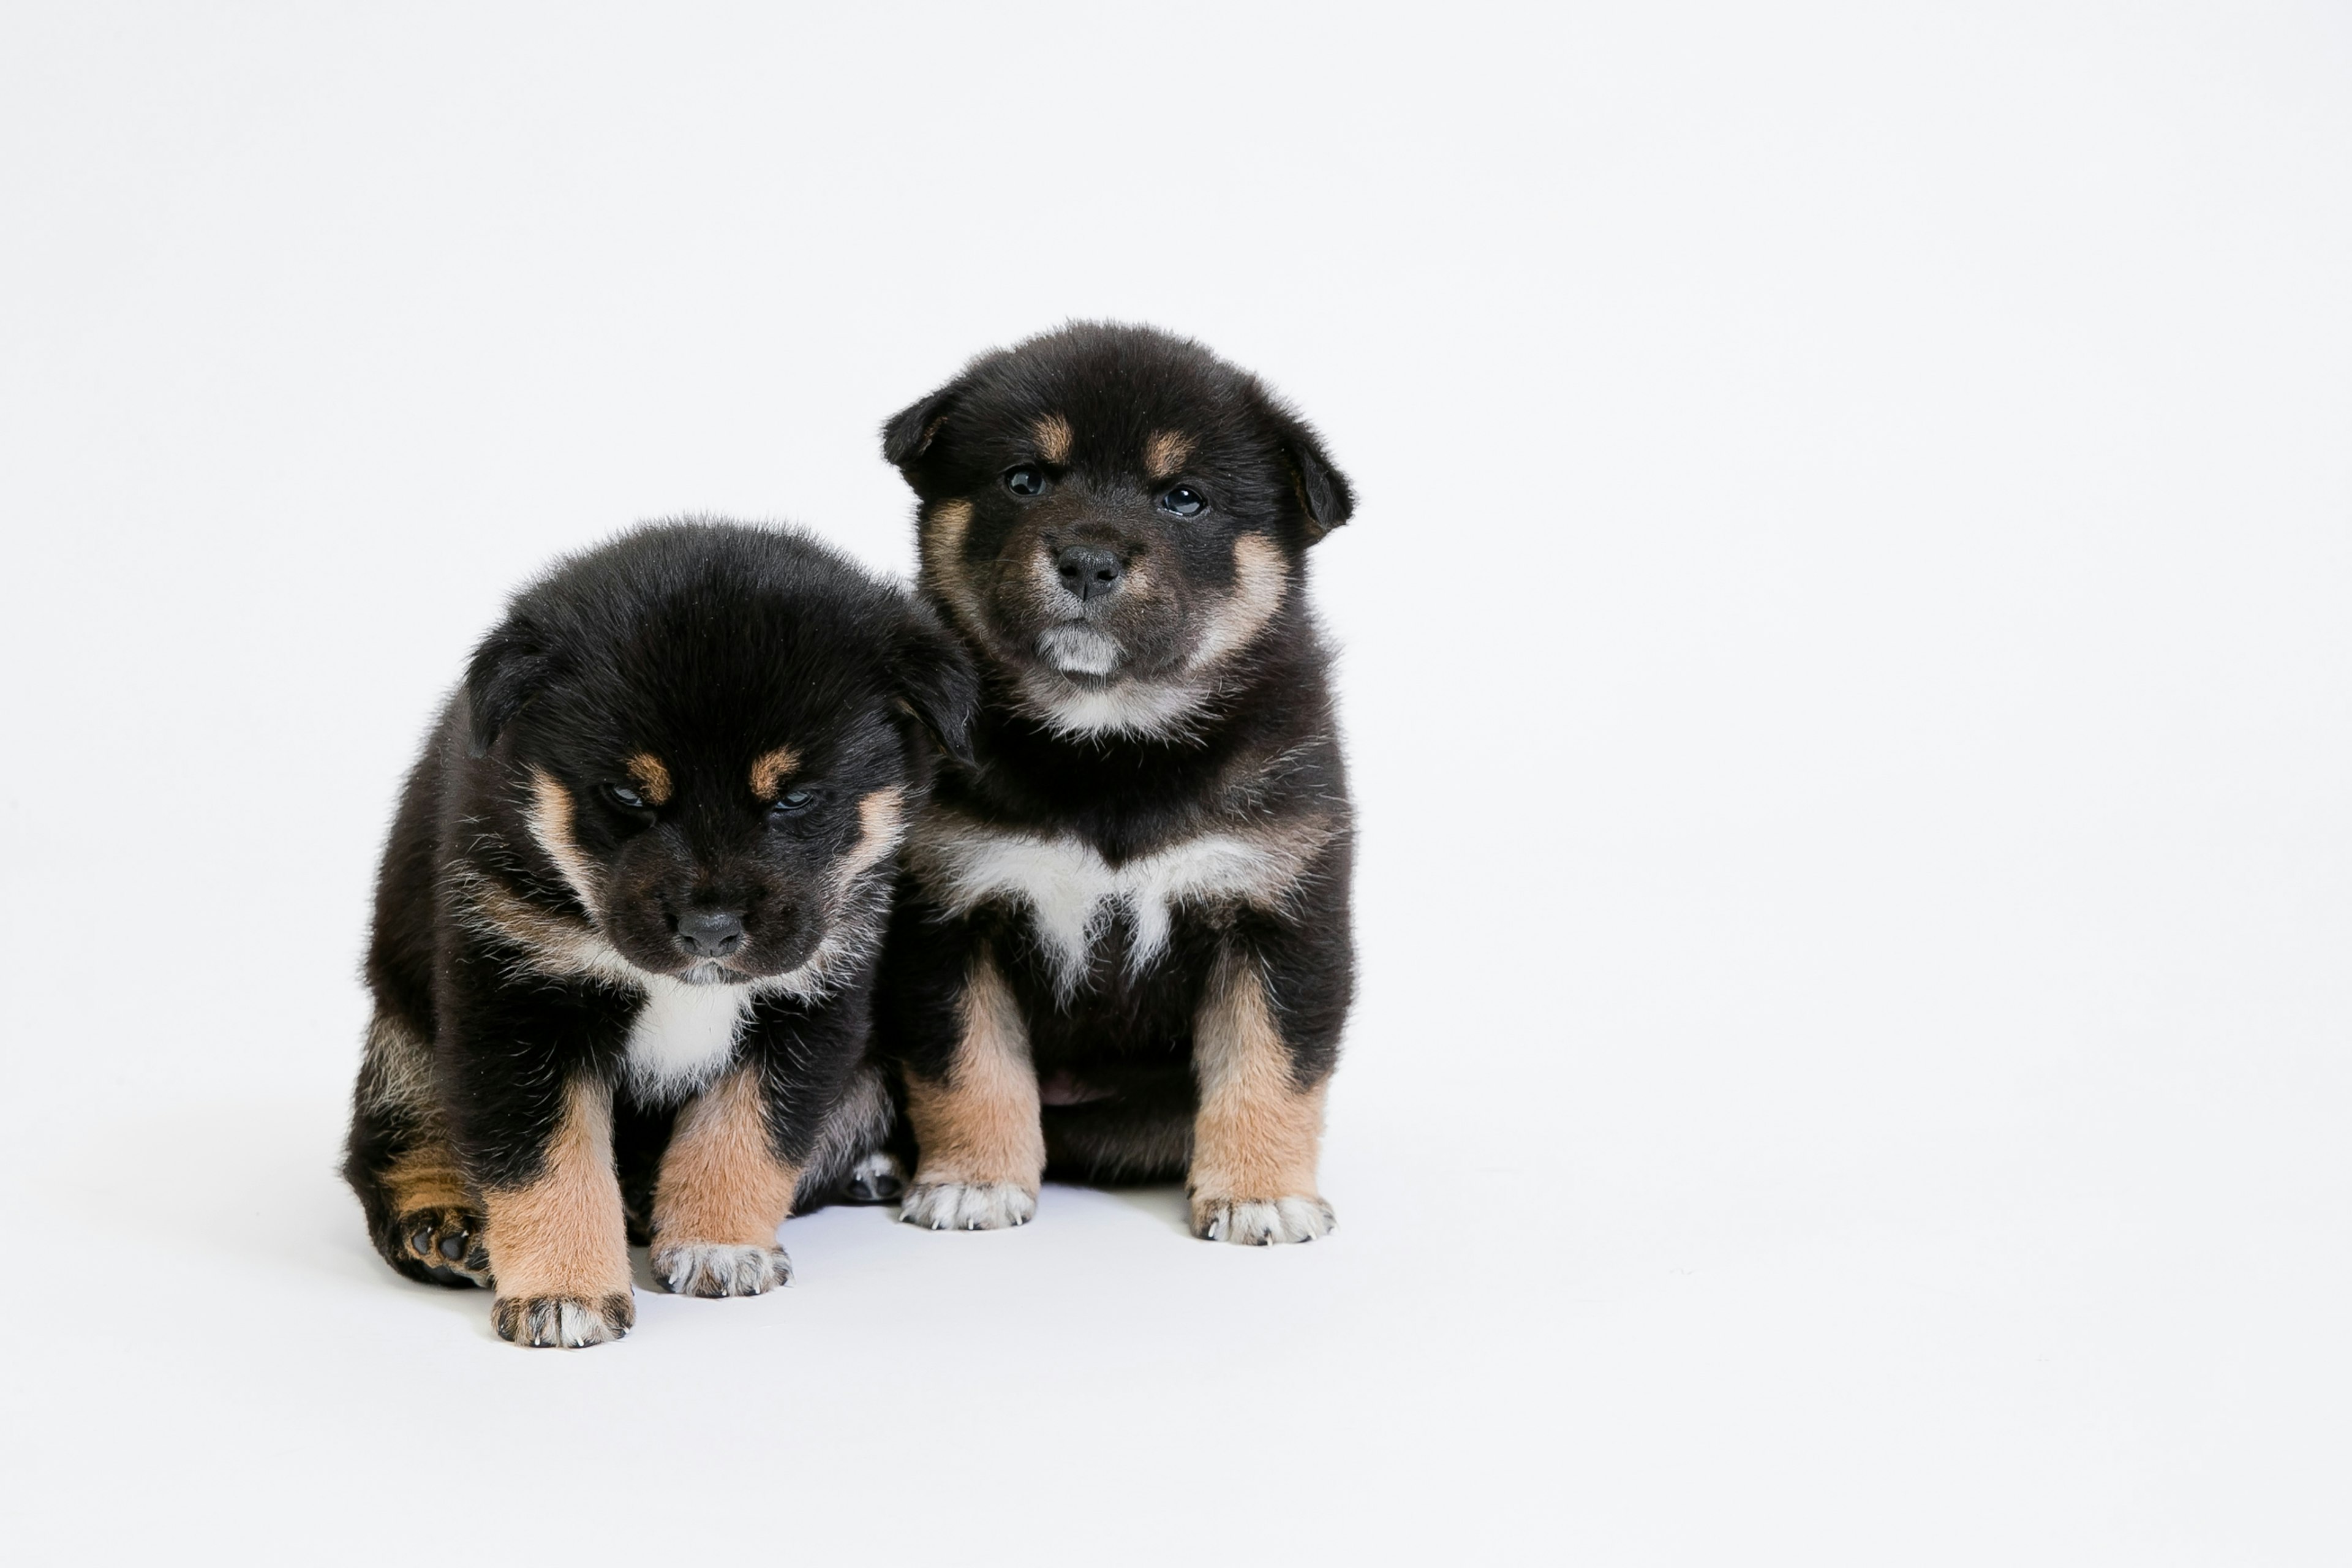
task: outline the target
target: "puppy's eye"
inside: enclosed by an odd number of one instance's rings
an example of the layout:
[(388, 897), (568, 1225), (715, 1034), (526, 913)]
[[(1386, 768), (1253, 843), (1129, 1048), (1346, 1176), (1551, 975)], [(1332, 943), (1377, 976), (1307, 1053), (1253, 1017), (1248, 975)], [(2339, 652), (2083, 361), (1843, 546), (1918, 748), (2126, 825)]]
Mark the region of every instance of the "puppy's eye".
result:
[(810, 809), (816, 798), (814, 792), (805, 789), (795, 789), (786, 793), (771, 805), (768, 813), (772, 818), (787, 818), (799, 816)]
[(612, 800), (625, 809), (634, 810), (646, 810), (646, 803), (639, 792), (628, 786), (618, 784), (609, 784), (604, 787)]
[(1195, 489), (1187, 485), (1179, 485), (1163, 493), (1157, 501), (1160, 509), (1179, 517), (1189, 518), (1197, 516), (1208, 510), (1208, 501)]
[(1043, 495), (1050, 487), (1050, 480), (1041, 468), (1034, 465), (1024, 464), (1007, 470), (1002, 478), (1006, 489), (1016, 496), (1028, 499)]

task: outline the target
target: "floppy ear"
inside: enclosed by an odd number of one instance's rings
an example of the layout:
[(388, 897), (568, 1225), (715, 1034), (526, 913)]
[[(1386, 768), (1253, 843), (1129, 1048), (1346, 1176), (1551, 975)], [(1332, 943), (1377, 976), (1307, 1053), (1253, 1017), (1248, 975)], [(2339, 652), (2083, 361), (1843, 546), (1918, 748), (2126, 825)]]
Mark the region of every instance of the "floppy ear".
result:
[(512, 616), (481, 640), (470, 658), (465, 683), (470, 719), (469, 742), (472, 756), (487, 755), (505, 728), (530, 701), (545, 689), (552, 674), (552, 662), (539, 627), (522, 617)]
[(905, 632), (890, 670), (901, 701), (950, 756), (968, 766), (974, 763), (971, 731), (978, 715), (981, 695), (977, 674), (966, 651), (926, 607), (911, 606)]
[(889, 418), (883, 426), (883, 450), (887, 460), (903, 469), (925, 455), (940, 426), (952, 407), (957, 384), (951, 382)]
[(1307, 423), (1270, 397), (1265, 400), (1265, 414), (1293, 472), (1300, 500), (1308, 519), (1310, 544), (1346, 522), (1352, 513), (1354, 502), (1350, 483), (1326, 454), (1318, 436)]

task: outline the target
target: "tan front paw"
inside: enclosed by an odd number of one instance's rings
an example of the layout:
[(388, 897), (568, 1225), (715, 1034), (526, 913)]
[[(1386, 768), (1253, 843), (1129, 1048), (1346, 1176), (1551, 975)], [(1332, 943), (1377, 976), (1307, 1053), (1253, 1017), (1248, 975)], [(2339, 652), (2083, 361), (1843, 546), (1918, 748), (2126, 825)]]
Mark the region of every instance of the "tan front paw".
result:
[(757, 1295), (791, 1283), (793, 1273), (789, 1258), (781, 1247), (699, 1242), (657, 1243), (650, 1255), (654, 1273), (672, 1293), (702, 1298), (722, 1298)]
[(500, 1297), (493, 1304), (493, 1322), (500, 1339), (531, 1347), (582, 1348), (623, 1337), (635, 1323), (634, 1301), (631, 1294), (624, 1289), (593, 1300), (581, 1297), (554, 1295)]
[(926, 1182), (919, 1179), (900, 1199), (900, 1220), (933, 1230), (980, 1230), (1013, 1227), (1027, 1223), (1035, 1214), (1036, 1192), (1010, 1183)]
[(1337, 1219), (1329, 1204), (1312, 1194), (1258, 1199), (1195, 1195), (1192, 1199), (1192, 1232), (1201, 1238), (1248, 1245), (1313, 1241), (1334, 1231)]

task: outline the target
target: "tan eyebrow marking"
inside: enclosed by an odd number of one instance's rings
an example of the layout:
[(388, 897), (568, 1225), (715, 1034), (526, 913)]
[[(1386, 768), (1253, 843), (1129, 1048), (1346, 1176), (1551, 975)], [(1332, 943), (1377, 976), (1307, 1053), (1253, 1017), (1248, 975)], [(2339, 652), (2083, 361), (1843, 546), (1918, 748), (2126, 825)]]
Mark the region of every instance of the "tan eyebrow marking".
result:
[(626, 770), (648, 803), (656, 805), (667, 803), (672, 793), (672, 781), (664, 763), (649, 752), (641, 752), (629, 757), (625, 763)]
[(1145, 444), (1144, 453), (1148, 475), (1156, 481), (1171, 478), (1180, 471), (1192, 452), (1192, 443), (1190, 437), (1175, 431), (1160, 431), (1153, 434)]
[(1038, 420), (1033, 427), (1032, 433), (1043, 458), (1049, 463), (1058, 465), (1067, 463), (1073, 444), (1073, 432), (1066, 419), (1057, 414), (1051, 414)]
[(752, 762), (750, 773), (751, 784), (755, 795), (763, 799), (772, 798), (777, 793), (783, 778), (798, 767), (800, 760), (791, 747), (778, 747), (761, 755)]

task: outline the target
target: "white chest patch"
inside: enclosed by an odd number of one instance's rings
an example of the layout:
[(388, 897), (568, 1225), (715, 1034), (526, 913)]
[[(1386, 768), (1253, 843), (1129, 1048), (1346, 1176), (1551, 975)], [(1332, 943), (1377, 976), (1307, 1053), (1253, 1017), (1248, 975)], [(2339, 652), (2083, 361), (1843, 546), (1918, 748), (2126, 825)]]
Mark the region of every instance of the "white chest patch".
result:
[(1069, 836), (1045, 836), (992, 829), (967, 822), (950, 822), (922, 836), (914, 852), (929, 892), (957, 915), (995, 900), (1014, 900), (1027, 906), (1035, 931), (1055, 959), (1057, 985), (1066, 995), (1084, 978), (1091, 948), (1103, 936), (1116, 909), (1124, 907), (1131, 921), (1129, 971), (1140, 973), (1165, 949), (1175, 908), (1236, 900), (1269, 907), (1283, 899), (1310, 856), (1331, 837), (1318, 826), (1276, 834), (1236, 830), (1205, 833), (1113, 868), (1091, 844)]
[(744, 1016), (754, 998), (751, 987), (729, 984), (689, 984), (666, 976), (641, 975), (646, 996), (632, 1025), (626, 1050), (626, 1069), (633, 1089), (643, 1098), (659, 1101), (677, 1098), (704, 1087), (729, 1062)]

